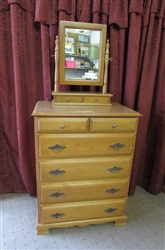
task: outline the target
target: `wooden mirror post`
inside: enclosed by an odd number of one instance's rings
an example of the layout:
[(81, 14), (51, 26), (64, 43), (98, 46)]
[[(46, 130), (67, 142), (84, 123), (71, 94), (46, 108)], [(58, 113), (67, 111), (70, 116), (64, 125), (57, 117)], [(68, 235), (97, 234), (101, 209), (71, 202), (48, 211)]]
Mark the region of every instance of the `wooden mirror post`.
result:
[(59, 64), (59, 43), (58, 36), (56, 36), (55, 45), (55, 72), (54, 79), (55, 83), (54, 86), (54, 90), (55, 92), (59, 92), (59, 79), (58, 74), (59, 66), (58, 68)]
[(108, 93), (107, 92), (107, 88), (108, 78), (108, 71), (109, 57), (109, 51), (110, 45), (109, 44), (109, 40), (107, 40), (106, 48), (105, 59), (105, 63), (104, 78), (103, 93), (104, 94)]

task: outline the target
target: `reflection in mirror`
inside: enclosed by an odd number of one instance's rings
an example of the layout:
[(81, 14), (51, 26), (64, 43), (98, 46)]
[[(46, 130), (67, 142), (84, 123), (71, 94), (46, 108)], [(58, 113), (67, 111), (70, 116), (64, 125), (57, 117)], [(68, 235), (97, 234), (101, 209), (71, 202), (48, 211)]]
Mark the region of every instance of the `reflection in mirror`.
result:
[(103, 24), (98, 24), (78, 22), (60, 21), (59, 38), (59, 80), (60, 84), (65, 85), (71, 85), (94, 86), (103, 86), (104, 77), (105, 73), (105, 62), (106, 40), (106, 32), (107, 26)]
[(65, 28), (65, 79), (75, 80), (98, 80), (99, 64), (100, 41), (100, 31), (96, 30), (79, 29)]

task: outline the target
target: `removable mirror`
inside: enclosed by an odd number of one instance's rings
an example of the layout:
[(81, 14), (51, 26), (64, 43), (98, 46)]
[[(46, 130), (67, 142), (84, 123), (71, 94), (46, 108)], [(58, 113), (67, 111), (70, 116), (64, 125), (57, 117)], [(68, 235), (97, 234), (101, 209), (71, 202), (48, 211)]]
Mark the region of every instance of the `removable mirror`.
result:
[[(111, 100), (112, 94), (108, 93), (107, 92), (108, 75), (109, 55), (109, 49), (110, 47), (109, 40), (106, 41), (106, 25), (86, 23), (72, 22), (60, 21), (60, 27), (59, 36), (56, 36), (55, 45), (55, 66), (54, 87), (54, 91), (52, 92), (53, 98), (53, 106), (60, 105), (111, 105)], [(73, 91), (60, 92), (60, 85), (94, 86), (101, 86), (102, 92), (84, 91)]]
[(76, 22), (60, 21), (59, 48), (59, 84), (70, 85), (103, 86), (104, 70), (105, 53), (106, 43), (106, 25)]

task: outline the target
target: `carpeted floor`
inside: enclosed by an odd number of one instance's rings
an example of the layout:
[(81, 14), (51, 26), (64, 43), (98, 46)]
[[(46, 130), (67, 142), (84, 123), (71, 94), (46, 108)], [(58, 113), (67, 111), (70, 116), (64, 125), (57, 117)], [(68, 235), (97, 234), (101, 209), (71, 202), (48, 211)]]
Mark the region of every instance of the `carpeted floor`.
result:
[(161, 193), (157, 195), (151, 195), (143, 189), (139, 187), (137, 187), (135, 194), (128, 198), (127, 210), (128, 222), (126, 226), (122, 227), (114, 227), (112, 223), (100, 225), (92, 225), (85, 227), (75, 227), (64, 229), (51, 229), (49, 235), (36, 235), (35, 224), (36, 218), (37, 200), (31, 197), (27, 194), (9, 194), (1, 195), (1, 220), (0, 243), (0, 250), (27, 250), (56, 249), (54, 250), (63, 249), (77, 249), (75, 250), (84, 249), (121, 249), (146, 250), (151, 249), (155, 250), (157, 249), (161, 250), (165, 248), (165, 194)]

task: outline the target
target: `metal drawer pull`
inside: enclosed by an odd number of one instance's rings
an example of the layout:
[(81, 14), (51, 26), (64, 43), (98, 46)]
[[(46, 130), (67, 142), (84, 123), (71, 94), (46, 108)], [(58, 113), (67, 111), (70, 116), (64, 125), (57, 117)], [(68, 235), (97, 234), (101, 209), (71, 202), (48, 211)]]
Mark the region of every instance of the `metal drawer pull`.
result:
[(67, 98), (68, 103), (71, 99), (72, 98)]
[(112, 188), (105, 191), (106, 192), (110, 194), (114, 194), (120, 191), (120, 189), (116, 188)]
[(54, 170), (49, 171), (49, 174), (56, 176), (59, 176), (67, 172), (63, 171), (65, 170), (61, 170), (57, 168)]
[(95, 102), (99, 101), (97, 100), (99, 99), (95, 99)]
[(64, 123), (63, 125), (62, 123), (60, 127), (62, 128), (60, 129), (62, 129), (66, 128), (65, 127)]
[(67, 148), (63, 145), (61, 145), (57, 143), (54, 145), (52, 145), (47, 148), (51, 150), (54, 152), (60, 152), (61, 150)]
[(123, 148), (124, 146), (125, 148), (125, 144), (119, 143), (121, 142), (117, 142), (109, 146), (115, 150), (117, 150), (117, 151)]
[(108, 213), (112, 213), (118, 210), (117, 209), (117, 208), (110, 207), (110, 208), (105, 209), (104, 212)]
[(116, 128), (117, 126), (118, 125), (114, 124), (113, 123), (112, 128)]
[(62, 217), (66, 214), (58, 212), (54, 214), (49, 215), (51, 216), (49, 217), (55, 218), (53, 219), (57, 219)]
[(106, 170), (110, 171), (111, 173), (115, 173), (115, 174), (121, 171), (122, 170), (124, 169), (121, 167), (115, 166)]
[(49, 194), (50, 197), (55, 198), (59, 198), (65, 195), (65, 193), (62, 193), (61, 191), (61, 193), (57, 191), (53, 192), (55, 193)]

